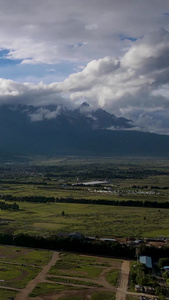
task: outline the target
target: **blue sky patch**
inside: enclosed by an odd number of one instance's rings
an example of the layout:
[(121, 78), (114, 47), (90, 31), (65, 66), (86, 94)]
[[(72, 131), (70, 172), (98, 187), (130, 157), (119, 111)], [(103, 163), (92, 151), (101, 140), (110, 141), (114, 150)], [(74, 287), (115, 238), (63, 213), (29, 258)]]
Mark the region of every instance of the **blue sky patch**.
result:
[(119, 34), (120, 40), (129, 40), (133, 42), (134, 42), (138, 39), (133, 37), (132, 37), (124, 35), (125, 34)]
[(68, 63), (48, 65), (48, 64), (41, 64), (36, 65), (28, 64), (21, 64), (15, 61), (8, 59), (3, 58), (2, 55), (2, 51), (0, 51), (0, 78), (15, 80), (19, 82), (23, 82), (25, 81), (37, 83), (40, 81), (44, 81), (44, 83), (50, 83), (56, 81), (62, 81), (66, 78), (73, 72), (79, 71), (78, 70), (78, 64), (76, 63)]
[(10, 65), (14, 65), (19, 64), (23, 61), (20, 59), (11, 59), (7, 58), (7, 56), (10, 51), (11, 50), (4, 49), (2, 50), (0, 50), (0, 64), (1, 66)]

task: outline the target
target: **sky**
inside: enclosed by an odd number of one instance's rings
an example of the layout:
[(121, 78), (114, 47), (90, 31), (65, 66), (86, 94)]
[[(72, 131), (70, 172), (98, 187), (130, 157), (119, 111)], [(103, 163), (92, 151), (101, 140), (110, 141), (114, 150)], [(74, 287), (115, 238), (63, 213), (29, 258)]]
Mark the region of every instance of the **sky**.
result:
[(163, 0), (47, 0), (0, 0), (0, 104), (31, 104), (37, 106), (53, 104), (59, 105), (61, 104), (73, 109), (86, 100), (93, 109), (100, 107), (119, 117), (123, 117), (133, 120), (135, 124), (135, 129), (163, 134), (169, 134), (169, 0)]

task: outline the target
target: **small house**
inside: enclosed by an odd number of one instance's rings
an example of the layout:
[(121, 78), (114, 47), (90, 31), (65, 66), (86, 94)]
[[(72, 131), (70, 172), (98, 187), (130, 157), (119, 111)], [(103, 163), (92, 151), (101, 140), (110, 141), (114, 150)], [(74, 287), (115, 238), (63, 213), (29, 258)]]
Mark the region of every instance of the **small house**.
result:
[(139, 263), (145, 264), (147, 268), (152, 269), (152, 258), (148, 256), (140, 256), (139, 261), (141, 262)]

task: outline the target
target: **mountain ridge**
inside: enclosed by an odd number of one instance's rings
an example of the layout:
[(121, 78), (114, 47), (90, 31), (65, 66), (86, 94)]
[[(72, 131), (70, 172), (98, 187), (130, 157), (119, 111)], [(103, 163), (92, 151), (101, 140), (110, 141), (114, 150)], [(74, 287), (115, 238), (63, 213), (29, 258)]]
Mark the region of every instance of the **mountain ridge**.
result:
[[(47, 106), (43, 107), (25, 106), (0, 106), (0, 157), (6, 156), (11, 157), (15, 155), (70, 155), (93, 156), (124, 156), (128, 155), (133, 156), (150, 156), (169, 157), (169, 136), (161, 135), (150, 133), (134, 131), (134, 125), (131, 120), (123, 118), (119, 118), (101, 109), (92, 110), (88, 104), (84, 104), (80, 107), (85, 109), (85, 111), (76, 109), (70, 110), (62, 106)], [(108, 128), (113, 128), (113, 130), (108, 130)]]

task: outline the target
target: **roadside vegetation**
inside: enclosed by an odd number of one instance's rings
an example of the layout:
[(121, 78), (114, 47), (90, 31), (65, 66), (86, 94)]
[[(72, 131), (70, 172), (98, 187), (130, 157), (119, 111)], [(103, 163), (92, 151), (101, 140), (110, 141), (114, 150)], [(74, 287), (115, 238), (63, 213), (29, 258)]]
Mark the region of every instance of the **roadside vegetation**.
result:
[(120, 271), (115, 269), (110, 271), (106, 274), (106, 280), (111, 284), (116, 287), (118, 286), (119, 272)]
[(91, 300), (98, 300), (102, 299), (107, 300), (115, 300), (115, 293), (105, 292), (96, 292), (98, 293), (93, 293), (91, 297)]
[[(167, 257), (162, 257), (164, 258), (160, 258), (158, 262), (158, 266), (162, 274), (162, 276), (165, 282), (167, 288), (169, 288), (169, 271), (168, 273), (169, 269), (168, 267), (169, 265), (169, 258)], [(167, 269), (165, 268), (166, 266), (167, 268)]]
[(151, 289), (152, 287), (152, 292), (150, 292), (150, 294), (152, 293), (159, 297), (159, 299), (165, 299), (166, 291), (166, 289), (160, 285), (158, 281), (157, 276), (155, 276), (155, 272), (153, 275), (151, 271), (151, 270), (146, 267), (147, 266), (143, 264), (138, 262), (135, 262), (131, 264), (130, 273), (130, 290), (133, 291), (135, 290), (135, 286), (139, 286), (143, 292), (145, 291), (146, 287), (150, 288)]

